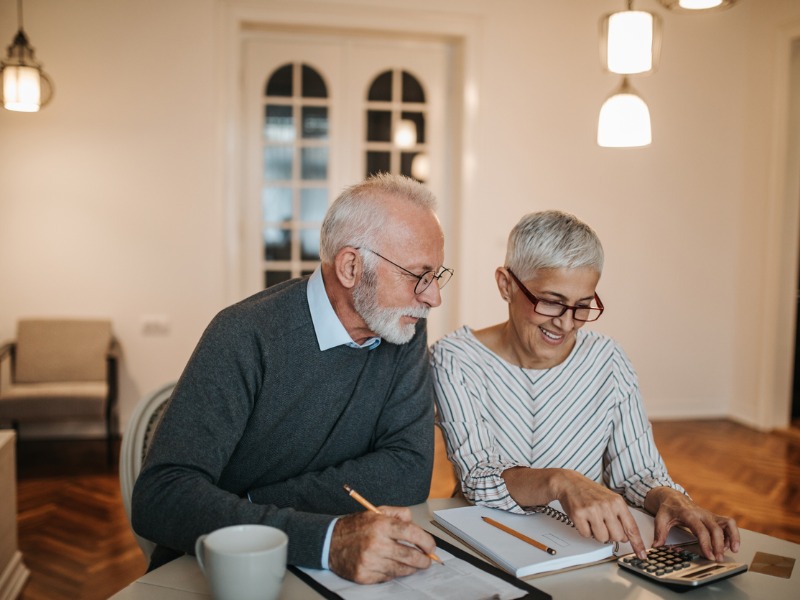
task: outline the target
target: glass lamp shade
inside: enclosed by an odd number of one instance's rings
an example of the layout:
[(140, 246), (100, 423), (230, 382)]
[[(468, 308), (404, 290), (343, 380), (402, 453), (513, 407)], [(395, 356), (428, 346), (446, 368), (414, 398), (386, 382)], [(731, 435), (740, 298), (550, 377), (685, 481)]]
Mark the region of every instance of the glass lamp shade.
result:
[(27, 112), (36, 112), (50, 101), (53, 89), (50, 80), (42, 70), (41, 65), (35, 60), (33, 51), (23, 31), (19, 30), (12, 44), (8, 49), (8, 57), (0, 63), (0, 73), (2, 73), (1, 100), (4, 108), (14, 111)]
[(652, 140), (650, 114), (646, 102), (624, 80), (619, 89), (605, 101), (601, 108), (598, 123), (597, 142), (600, 147), (639, 147), (649, 145)]
[(731, 7), (738, 0), (658, 0), (662, 5), (671, 10), (687, 12), (693, 12), (714, 9), (723, 9)]
[(407, 119), (398, 121), (393, 138), (395, 146), (402, 149), (408, 149), (414, 147), (417, 142), (417, 131), (415, 122)]
[(638, 74), (652, 72), (657, 65), (660, 52), (661, 22), (659, 15), (644, 11), (627, 10), (606, 15), (601, 22), (601, 54), (605, 68), (611, 72), (622, 74)]

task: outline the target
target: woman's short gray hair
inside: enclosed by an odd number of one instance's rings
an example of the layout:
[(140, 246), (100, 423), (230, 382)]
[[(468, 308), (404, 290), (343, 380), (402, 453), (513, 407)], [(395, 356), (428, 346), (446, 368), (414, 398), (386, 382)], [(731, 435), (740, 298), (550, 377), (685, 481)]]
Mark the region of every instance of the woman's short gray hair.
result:
[(589, 267), (602, 274), (604, 254), (600, 240), (594, 231), (586, 224), (574, 216), (560, 211), (551, 210), (526, 214), (516, 225), (509, 235), (505, 265), (512, 270), (517, 277), (523, 280), (531, 277), (536, 270), (544, 268), (568, 268)]
[(387, 214), (384, 203), (379, 201), (390, 198), (408, 202), (413, 205), (433, 211), (436, 209), (436, 199), (430, 190), (415, 180), (405, 176), (385, 173), (378, 173), (359, 183), (346, 188), (333, 203), (328, 210), (322, 224), (320, 236), (320, 256), (323, 263), (332, 264), (338, 251), (347, 246), (372, 248), (377, 245), (379, 235), (387, 224)]

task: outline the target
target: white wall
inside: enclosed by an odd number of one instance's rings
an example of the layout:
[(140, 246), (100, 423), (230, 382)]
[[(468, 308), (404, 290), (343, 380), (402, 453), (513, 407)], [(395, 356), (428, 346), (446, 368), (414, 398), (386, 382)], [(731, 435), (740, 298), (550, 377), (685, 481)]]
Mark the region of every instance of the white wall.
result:
[[(650, 148), (631, 150), (600, 149), (595, 142), (597, 112), (606, 96), (618, 85), (618, 78), (602, 71), (598, 55), (598, 21), (604, 13), (622, 8), (617, 0), (493, 0), (409, 0), (394, 11), (402, 18), (388, 19), (391, 0), (260, 1), (188, 0), (29, 0), (25, 4), (25, 29), (57, 88), (53, 104), (38, 114), (0, 113), (0, 340), (13, 336), (15, 319), (28, 315), (105, 315), (111, 317), (124, 349), (121, 413), (123, 422), (140, 396), (179, 374), (208, 319), (231, 299), (229, 193), (230, 114), (238, 92), (229, 90), (238, 49), (230, 15), (241, 9), (268, 17), (284, 9), (307, 10), (309, 23), (357, 21), (367, 15), (387, 15), (387, 29), (402, 21), (432, 24), (462, 17), (475, 24), (467, 35), (467, 68), (479, 84), (473, 110), (466, 112), (470, 166), (461, 200), (459, 255), (447, 258), (458, 270), (444, 296), (459, 295), (459, 321), (483, 327), (505, 316), (493, 284), (493, 269), (502, 263), (506, 233), (524, 212), (546, 208), (571, 210), (595, 227), (607, 248), (607, 267), (598, 290), (608, 309), (596, 328), (619, 338), (636, 365), (651, 416), (728, 415), (766, 427), (786, 416), (785, 370), (786, 340), (795, 315), (776, 311), (793, 287), (797, 251), (793, 228), (772, 235), (791, 209), (775, 182), (781, 176), (780, 101), (786, 31), (800, 23), (800, 3), (784, 0), (744, 0), (728, 11), (706, 15), (672, 14), (652, 0), (638, 6), (660, 13), (665, 25), (660, 68), (654, 75), (632, 81), (651, 108), (654, 142)], [(15, 2), (0, 4), (0, 40), (10, 41), (16, 29)], [(146, 315), (167, 316), (170, 331), (164, 336), (143, 336), (141, 319)]]

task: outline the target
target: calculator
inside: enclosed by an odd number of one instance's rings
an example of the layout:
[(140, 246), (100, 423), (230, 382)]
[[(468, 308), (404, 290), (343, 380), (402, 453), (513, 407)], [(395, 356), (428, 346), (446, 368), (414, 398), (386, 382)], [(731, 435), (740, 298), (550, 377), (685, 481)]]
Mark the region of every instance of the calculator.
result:
[(620, 557), (617, 561), (619, 566), (636, 574), (647, 578), (676, 590), (685, 590), (721, 580), (747, 571), (747, 565), (743, 563), (729, 562), (721, 562), (709, 560), (688, 548), (663, 546), (648, 549), (646, 560), (639, 559), (635, 554), (630, 554)]

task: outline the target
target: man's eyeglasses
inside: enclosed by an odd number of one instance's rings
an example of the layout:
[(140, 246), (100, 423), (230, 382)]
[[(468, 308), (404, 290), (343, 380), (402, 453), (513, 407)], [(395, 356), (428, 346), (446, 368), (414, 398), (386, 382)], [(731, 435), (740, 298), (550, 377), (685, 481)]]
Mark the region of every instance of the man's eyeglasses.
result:
[(364, 247), (355, 249), (362, 249), (372, 253), (418, 280), (414, 289), (415, 296), (423, 293), (431, 284), (436, 279), (439, 289), (443, 289), (454, 273), (452, 269), (441, 267), (438, 273), (434, 271), (427, 271), (420, 276), (390, 260), (378, 253), (370, 249)]
[(594, 297), (597, 307), (579, 306), (570, 306), (562, 303), (542, 300), (539, 299), (530, 292), (510, 269), (506, 267), (506, 269), (528, 300), (533, 304), (534, 312), (543, 316), (556, 317), (560, 317), (568, 310), (572, 311), (574, 320), (584, 322), (596, 321), (600, 317), (604, 310), (604, 306), (598, 295), (595, 293)]

